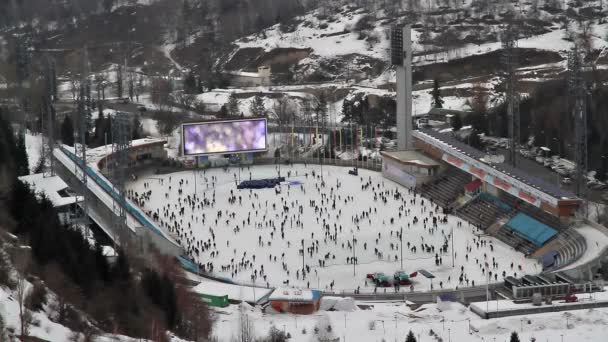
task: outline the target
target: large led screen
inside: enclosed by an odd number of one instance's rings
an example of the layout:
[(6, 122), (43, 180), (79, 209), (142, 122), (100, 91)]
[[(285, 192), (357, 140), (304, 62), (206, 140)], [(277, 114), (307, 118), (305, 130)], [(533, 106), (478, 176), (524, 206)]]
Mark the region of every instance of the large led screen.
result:
[(266, 119), (247, 119), (245, 120), (238, 120), (218, 121), (187, 124), (182, 125), (183, 156), (189, 156), (230, 153), (267, 151), (267, 123)]

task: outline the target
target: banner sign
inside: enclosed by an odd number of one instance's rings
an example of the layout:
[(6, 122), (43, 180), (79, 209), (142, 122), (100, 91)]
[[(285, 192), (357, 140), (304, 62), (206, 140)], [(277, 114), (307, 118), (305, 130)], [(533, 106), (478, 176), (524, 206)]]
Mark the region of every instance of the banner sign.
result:
[(514, 196), (538, 207), (541, 207), (541, 200), (538, 198), (522, 190), (515, 187), (515, 186), (493, 176), (478, 168), (472, 166), (456, 157), (444, 154), (442, 159), (452, 165), (481, 179), (487, 183), (491, 184), (500, 189)]

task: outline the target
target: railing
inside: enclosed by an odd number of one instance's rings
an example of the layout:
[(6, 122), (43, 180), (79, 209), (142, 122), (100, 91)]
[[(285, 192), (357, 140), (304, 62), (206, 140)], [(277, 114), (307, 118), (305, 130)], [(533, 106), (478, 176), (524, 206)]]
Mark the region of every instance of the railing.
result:
[[(102, 189), (112, 197), (112, 199), (120, 203), (123, 202), (120, 196), (108, 182), (103, 179), (92, 169), (88, 166), (83, 166), (83, 161), (74, 154), (63, 147), (60, 147), (60, 150), (82, 169), (87, 173), (87, 176), (94, 180)], [(176, 244), (169, 239), (152, 223), (138, 210), (136, 209), (127, 201), (127, 202), (122, 203), (128, 213), (144, 226), (172, 243)]]

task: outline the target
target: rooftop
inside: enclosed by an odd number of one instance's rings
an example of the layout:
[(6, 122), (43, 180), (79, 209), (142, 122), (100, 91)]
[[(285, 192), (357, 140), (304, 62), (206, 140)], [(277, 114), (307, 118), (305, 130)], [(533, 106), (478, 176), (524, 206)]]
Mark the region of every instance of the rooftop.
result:
[(466, 144), (447, 134), (443, 134), (434, 130), (422, 128), (418, 130), (419, 132), (436, 139), (470, 157), (484, 163), (500, 172), (525, 184), (558, 199), (577, 199), (577, 197), (572, 193), (544, 180), (529, 174), (522, 170), (505, 163), (486, 164), (483, 160), (486, 155), (485, 153)]
[(228, 300), (238, 301), (242, 301), (250, 303), (256, 303), (262, 300), (272, 292), (272, 289), (253, 287), (244, 286), (233, 284), (222, 283), (218, 282), (205, 280), (200, 283), (191, 290), (196, 293), (213, 296), (228, 296)]
[(80, 198), (76, 196), (69, 196), (66, 192), (63, 197), (59, 192), (68, 189), (67, 184), (58, 176), (44, 177), (44, 174), (35, 174), (19, 177), (19, 179), (25, 183), (29, 184), (32, 189), (38, 194), (44, 194), (50, 200), (54, 207), (61, 207), (72, 204), (77, 202)]
[(283, 288), (276, 288), (269, 298), (270, 301), (288, 301), (311, 302), (317, 300), (320, 296), (321, 292), (317, 290), (290, 288), (283, 287)]
[(440, 164), (433, 159), (416, 150), (406, 150), (404, 151), (382, 151), (381, 155), (401, 163), (408, 164), (416, 164), (416, 165), (429, 167), (436, 166), (438, 167)]

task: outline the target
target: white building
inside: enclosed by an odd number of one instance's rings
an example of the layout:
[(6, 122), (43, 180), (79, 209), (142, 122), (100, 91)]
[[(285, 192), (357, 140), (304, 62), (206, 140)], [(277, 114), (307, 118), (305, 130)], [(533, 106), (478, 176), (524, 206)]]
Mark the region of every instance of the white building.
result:
[(231, 80), (231, 84), (234, 86), (248, 87), (261, 86), (266, 86), (270, 85), (270, 79), (272, 75), (270, 66), (260, 66), (257, 73), (251, 72), (227, 72), (228, 76), (230, 76)]
[(19, 180), (29, 185), (34, 190), (36, 194), (46, 196), (57, 210), (61, 224), (68, 224), (71, 222), (71, 218), (70, 214), (75, 212), (77, 203), (83, 198), (76, 195), (71, 191), (66, 183), (58, 176), (46, 177), (42, 174), (35, 174), (19, 177)]

